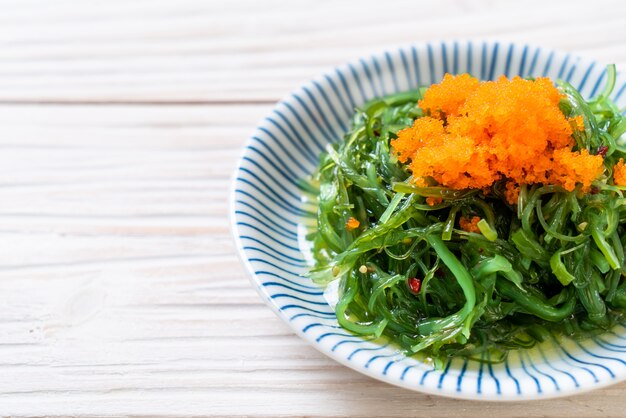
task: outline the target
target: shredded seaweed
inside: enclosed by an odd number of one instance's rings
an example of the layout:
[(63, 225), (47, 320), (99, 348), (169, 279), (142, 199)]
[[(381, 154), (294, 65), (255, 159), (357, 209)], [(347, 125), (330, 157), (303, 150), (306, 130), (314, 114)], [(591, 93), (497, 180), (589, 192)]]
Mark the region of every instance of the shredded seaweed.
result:
[[(419, 120), (467, 112), (458, 96), (443, 94), (438, 106), (431, 91), (423, 88), (372, 100), (356, 110), (344, 140), (328, 146), (310, 183), (315, 186), (318, 202), (316, 233), (311, 234), (316, 263), (309, 276), (322, 285), (339, 280), (339, 299), (335, 312), (340, 325), (350, 332), (371, 338), (384, 336), (410, 354), (421, 352), (441, 364), (453, 355), (491, 362), (503, 361), (510, 349), (527, 348), (556, 334), (578, 338), (596, 332), (602, 332), (621, 320), (626, 309), (625, 256), (626, 230), (625, 167), (626, 147), (620, 138), (626, 130), (626, 119), (610, 97), (615, 81), (615, 66), (608, 66), (606, 88), (596, 97), (586, 102), (568, 82), (558, 81), (558, 110), (570, 127), (567, 153), (601, 158), (602, 168), (591, 177), (579, 171), (580, 182), (521, 182), (519, 175), (513, 182), (500, 172), (487, 187), (454, 188), (430, 176), (416, 181), (408, 155), (399, 159), (395, 148), (401, 131), (424, 123)], [(480, 89), (480, 83), (467, 75), (456, 79), (459, 88)]]

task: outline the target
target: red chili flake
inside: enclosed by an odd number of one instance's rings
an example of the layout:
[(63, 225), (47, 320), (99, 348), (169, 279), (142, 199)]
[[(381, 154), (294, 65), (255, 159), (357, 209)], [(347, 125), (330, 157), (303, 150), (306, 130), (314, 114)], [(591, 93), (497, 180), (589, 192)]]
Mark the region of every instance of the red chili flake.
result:
[(413, 293), (418, 294), (421, 288), (421, 286), (422, 280), (418, 278), (409, 278), (407, 283), (409, 288)]
[(605, 157), (607, 152), (608, 152), (608, 146), (604, 145), (602, 145), (598, 147), (597, 155), (602, 155), (600, 156)]
[(590, 194), (594, 195), (599, 193), (600, 191), (601, 190), (597, 187), (593, 186), (590, 189)]

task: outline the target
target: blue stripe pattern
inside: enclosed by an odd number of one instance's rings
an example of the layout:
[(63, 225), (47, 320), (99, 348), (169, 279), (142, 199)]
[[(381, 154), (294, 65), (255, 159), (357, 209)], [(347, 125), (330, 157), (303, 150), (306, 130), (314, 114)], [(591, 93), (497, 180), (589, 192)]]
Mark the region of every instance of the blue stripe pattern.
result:
[[(580, 342), (566, 340), (550, 341), (527, 351), (511, 352), (506, 361), (494, 364), (461, 359), (448, 361), (442, 370), (435, 370), (429, 362), (405, 355), (395, 347), (382, 340), (366, 339), (352, 335), (339, 326), (335, 317), (332, 297), (305, 276), (313, 258), (305, 237), (315, 223), (315, 210), (301, 182), (314, 170), (320, 154), (328, 144), (342, 139), (354, 109), (376, 96), (410, 89), (440, 81), (446, 72), (468, 72), (482, 79), (493, 80), (503, 74), (508, 76), (564, 78), (578, 88), (585, 97), (597, 96), (605, 86), (606, 71), (603, 65), (574, 56), (533, 46), (498, 42), (471, 42), (453, 41), (409, 46), (344, 65), (312, 81), (280, 102), (249, 139), (235, 173), (232, 194), (232, 224), (237, 245), (255, 286), (265, 301), (301, 336), (339, 362), (385, 381), (425, 392), (467, 398), (493, 400), (543, 398), (565, 395), (626, 378), (626, 327), (619, 326), (603, 335)], [(623, 73), (619, 72), (613, 96), (620, 108), (626, 108), (626, 81)]]

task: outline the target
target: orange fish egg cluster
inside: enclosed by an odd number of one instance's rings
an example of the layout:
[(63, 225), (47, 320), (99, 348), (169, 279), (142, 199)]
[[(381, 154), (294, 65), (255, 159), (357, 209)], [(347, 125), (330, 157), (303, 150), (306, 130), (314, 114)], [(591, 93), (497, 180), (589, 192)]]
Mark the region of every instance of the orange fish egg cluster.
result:
[(481, 82), (467, 74), (455, 76), (446, 75), (441, 83), (430, 87), (418, 104), (427, 116), (416, 119), (413, 125), (398, 132), (398, 138), (390, 142), (401, 163), (409, 162), (416, 184), (424, 185), (427, 177), (433, 178), (438, 184), (455, 189), (484, 188), (503, 178), (508, 179), (506, 197), (510, 204), (516, 203), (520, 184), (538, 183), (559, 185), (571, 192), (579, 183), (585, 191), (589, 189), (592, 182), (603, 173), (603, 156), (590, 154), (587, 150), (573, 151), (572, 126), (577, 129), (584, 129), (582, 118), (567, 119), (558, 107), (562, 96), (549, 79), (524, 80), (518, 77), (508, 79), (504, 76), (496, 81)]
[(360, 226), (360, 222), (356, 219), (354, 217), (350, 217), (347, 221), (345, 225), (346, 230), (351, 231), (352, 231), (356, 229)]
[(427, 197), (425, 201), (430, 206), (434, 206), (438, 204), (442, 203), (443, 199), (439, 197)]
[(626, 186), (626, 167), (622, 158), (620, 158), (620, 159), (613, 169), (613, 175), (614, 183), (619, 186)]
[(480, 233), (480, 229), (478, 227), (478, 223), (481, 219), (481, 218), (477, 216), (473, 216), (470, 220), (465, 217), (461, 217), (459, 220), (459, 225), (461, 229), (467, 231), (467, 232)]

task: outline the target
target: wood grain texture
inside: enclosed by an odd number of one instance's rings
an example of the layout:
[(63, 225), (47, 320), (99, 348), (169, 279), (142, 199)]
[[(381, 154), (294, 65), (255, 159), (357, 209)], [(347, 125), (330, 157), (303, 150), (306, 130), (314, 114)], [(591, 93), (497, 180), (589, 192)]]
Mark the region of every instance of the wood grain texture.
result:
[(227, 203), (232, 171), (248, 134), (278, 99), (308, 79), (347, 60), (409, 42), (470, 37), (520, 40), (576, 52), (626, 68), (626, 3), (620, 0), (582, 1), (494, 1), (490, 0), (400, 1), (199, 1), (189, 0), (83, 1), (3, 0), (0, 21), (0, 253), (0, 415), (290, 416), (516, 416), (593, 417), (622, 416), (626, 383), (574, 397), (540, 402), (504, 404), (459, 401), (414, 393), (377, 382), (333, 362), (303, 342), (265, 306), (250, 285), (230, 238)]

